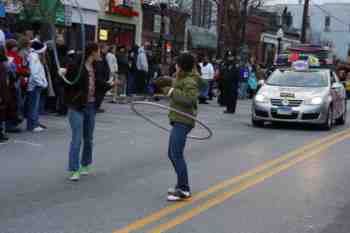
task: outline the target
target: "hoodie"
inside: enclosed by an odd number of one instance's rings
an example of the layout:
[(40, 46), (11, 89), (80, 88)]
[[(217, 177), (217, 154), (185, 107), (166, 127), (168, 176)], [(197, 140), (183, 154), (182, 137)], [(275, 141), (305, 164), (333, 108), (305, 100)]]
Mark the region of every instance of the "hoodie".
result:
[(137, 62), (137, 68), (138, 70), (147, 72), (149, 71), (149, 67), (146, 54), (144, 49), (142, 46), (141, 49), (140, 47), (138, 51)]
[(48, 84), (46, 77), (45, 70), (43, 65), (40, 59), (40, 55), (34, 52), (30, 52), (28, 60), (29, 62), (30, 74), (28, 87), (28, 91), (32, 91), (37, 87), (43, 88), (47, 88)]

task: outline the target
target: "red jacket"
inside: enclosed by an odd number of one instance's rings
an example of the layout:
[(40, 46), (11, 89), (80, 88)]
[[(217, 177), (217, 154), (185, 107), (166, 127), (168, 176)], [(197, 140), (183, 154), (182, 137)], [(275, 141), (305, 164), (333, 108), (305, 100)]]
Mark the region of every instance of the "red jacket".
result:
[(24, 61), (22, 57), (20, 56), (19, 56), (18, 52), (14, 51), (7, 51), (6, 56), (10, 58), (12, 58), (14, 59), (13, 63), (14, 62), (16, 66), (16, 73), (20, 76), (26, 77), (29, 76), (29, 69), (28, 67), (24, 65)]

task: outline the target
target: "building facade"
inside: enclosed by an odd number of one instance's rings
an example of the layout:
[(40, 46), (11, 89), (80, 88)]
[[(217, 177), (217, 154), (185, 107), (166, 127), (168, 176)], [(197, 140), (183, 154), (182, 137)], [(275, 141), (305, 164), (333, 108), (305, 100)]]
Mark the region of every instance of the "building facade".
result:
[(135, 45), (142, 45), (142, 30), (143, 14), (140, 0), (99, 0), (100, 5), (101, 9), (99, 17), (98, 41), (125, 47), (130, 49)]

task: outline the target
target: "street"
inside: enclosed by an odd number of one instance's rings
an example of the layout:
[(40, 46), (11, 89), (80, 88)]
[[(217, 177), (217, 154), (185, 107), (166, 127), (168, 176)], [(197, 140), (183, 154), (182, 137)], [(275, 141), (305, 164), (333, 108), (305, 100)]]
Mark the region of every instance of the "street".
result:
[[(11, 142), (0, 146), (0, 233), (154, 233), (158, 232), (181, 233), (350, 233), (350, 210), (349, 161), (350, 131), (347, 126), (336, 127), (331, 131), (322, 131), (313, 126), (297, 125), (274, 125), (263, 128), (252, 128), (250, 120), (251, 101), (239, 101), (237, 115), (224, 115), (216, 103), (200, 106), (199, 118), (208, 124), (214, 133), (213, 139), (206, 141), (189, 140), (185, 155), (188, 161), (193, 198), (185, 202), (173, 204), (166, 202), (167, 189), (175, 184), (175, 174), (167, 157), (168, 134), (156, 128), (131, 112), (129, 105), (118, 105), (104, 104), (107, 112), (97, 116), (93, 174), (74, 183), (68, 180), (67, 164), (70, 130), (66, 119), (47, 115), (41, 119), (50, 128), (41, 134), (26, 133), (11, 136)], [(166, 114), (153, 111), (152, 118), (167, 122)]]

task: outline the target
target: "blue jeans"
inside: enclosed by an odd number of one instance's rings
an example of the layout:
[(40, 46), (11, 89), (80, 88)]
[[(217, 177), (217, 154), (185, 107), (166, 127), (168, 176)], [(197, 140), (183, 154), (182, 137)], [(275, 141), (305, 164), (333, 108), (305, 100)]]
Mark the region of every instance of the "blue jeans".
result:
[(200, 98), (207, 99), (208, 99), (209, 93), (209, 81), (207, 80), (203, 80), (203, 84), (204, 83), (206, 84), (201, 88), (200, 93)]
[(241, 99), (245, 99), (247, 98), (248, 90), (248, 82), (246, 81), (244, 81), (240, 83), (239, 92), (239, 98)]
[(127, 76), (127, 83), (126, 92), (127, 96), (130, 96), (134, 94), (135, 92), (135, 73), (133, 73), (129, 72)]
[(39, 126), (39, 116), (40, 98), (42, 89), (39, 87), (35, 87), (33, 91), (28, 92), (28, 109), (27, 126), (27, 130), (31, 131), (35, 128)]
[(193, 127), (192, 126), (180, 123), (174, 123), (171, 132), (169, 142), (168, 154), (170, 161), (171, 161), (177, 175), (177, 182), (176, 189), (180, 189), (184, 191), (190, 191), (187, 166), (186, 162), (184, 158), (184, 151), (188, 134), (189, 134)]
[(72, 132), (72, 138), (69, 153), (69, 171), (78, 171), (80, 167), (79, 160), (82, 141), (83, 141), (83, 149), (81, 161), (81, 166), (89, 166), (92, 162), (93, 141), (93, 137), (95, 125), (96, 108), (95, 103), (89, 103), (84, 109), (80, 111), (70, 108), (68, 112), (68, 117), (70, 125)]

